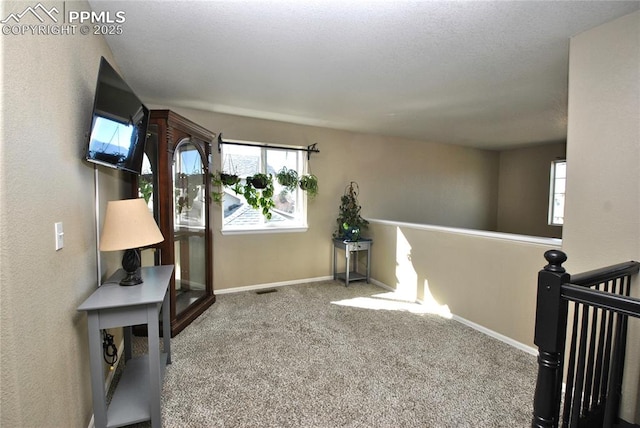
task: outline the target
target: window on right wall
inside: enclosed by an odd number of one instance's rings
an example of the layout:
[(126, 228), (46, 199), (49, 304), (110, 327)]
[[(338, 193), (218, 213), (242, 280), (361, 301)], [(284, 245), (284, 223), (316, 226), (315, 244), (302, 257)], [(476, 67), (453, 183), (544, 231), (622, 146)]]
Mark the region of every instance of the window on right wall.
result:
[(565, 192), (566, 184), (566, 160), (556, 160), (551, 163), (550, 182), (550, 191), (548, 217), (548, 224), (555, 226), (562, 226), (564, 222)]

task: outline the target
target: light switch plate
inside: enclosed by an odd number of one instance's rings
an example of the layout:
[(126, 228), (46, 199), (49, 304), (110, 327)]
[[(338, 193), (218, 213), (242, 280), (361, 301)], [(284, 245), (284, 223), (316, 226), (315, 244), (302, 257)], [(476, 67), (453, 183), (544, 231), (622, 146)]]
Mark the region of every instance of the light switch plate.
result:
[(58, 222), (56, 223), (55, 224), (55, 247), (56, 251), (62, 249), (64, 245), (64, 237), (63, 226), (62, 222)]

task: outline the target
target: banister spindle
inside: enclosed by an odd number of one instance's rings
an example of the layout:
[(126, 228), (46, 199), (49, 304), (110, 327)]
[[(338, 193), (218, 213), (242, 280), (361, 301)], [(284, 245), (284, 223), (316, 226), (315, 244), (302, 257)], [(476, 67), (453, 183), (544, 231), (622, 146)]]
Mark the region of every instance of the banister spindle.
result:
[(534, 400), (532, 427), (546, 428), (558, 426), (559, 407), (562, 381), (562, 356), (565, 344), (567, 316), (567, 302), (561, 298), (561, 290), (562, 284), (567, 283), (570, 277), (562, 265), (567, 259), (566, 254), (559, 250), (550, 250), (543, 254), (548, 263), (538, 274), (537, 302), (534, 341), (539, 350), (538, 363), (539, 367)]

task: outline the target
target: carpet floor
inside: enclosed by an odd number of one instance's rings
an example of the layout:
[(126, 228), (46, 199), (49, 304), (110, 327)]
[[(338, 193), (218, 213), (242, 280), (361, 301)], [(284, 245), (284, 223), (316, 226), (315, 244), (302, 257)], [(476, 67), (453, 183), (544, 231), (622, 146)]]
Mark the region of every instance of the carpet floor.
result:
[(280, 287), (270, 293), (247, 292), (218, 295), (216, 303), (172, 340), (172, 363), (167, 369), (162, 392), (162, 419), (164, 427), (530, 427), (537, 366), (535, 357), (476, 331), (455, 321), (422, 311), (420, 305), (396, 301), (391, 293), (374, 285), (358, 282), (346, 286), (334, 281)]

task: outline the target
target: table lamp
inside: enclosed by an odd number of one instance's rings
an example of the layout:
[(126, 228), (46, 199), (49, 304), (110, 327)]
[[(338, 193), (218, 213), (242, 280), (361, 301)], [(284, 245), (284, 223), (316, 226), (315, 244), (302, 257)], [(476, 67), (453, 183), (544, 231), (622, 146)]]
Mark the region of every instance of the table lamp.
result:
[(140, 259), (139, 248), (160, 242), (165, 239), (159, 229), (144, 200), (144, 198), (108, 201), (104, 223), (99, 247), (100, 251), (112, 251), (125, 250), (122, 260), (122, 266), (127, 275), (121, 280), (120, 285), (127, 286), (141, 284), (143, 281), (138, 272), (140, 265)]

